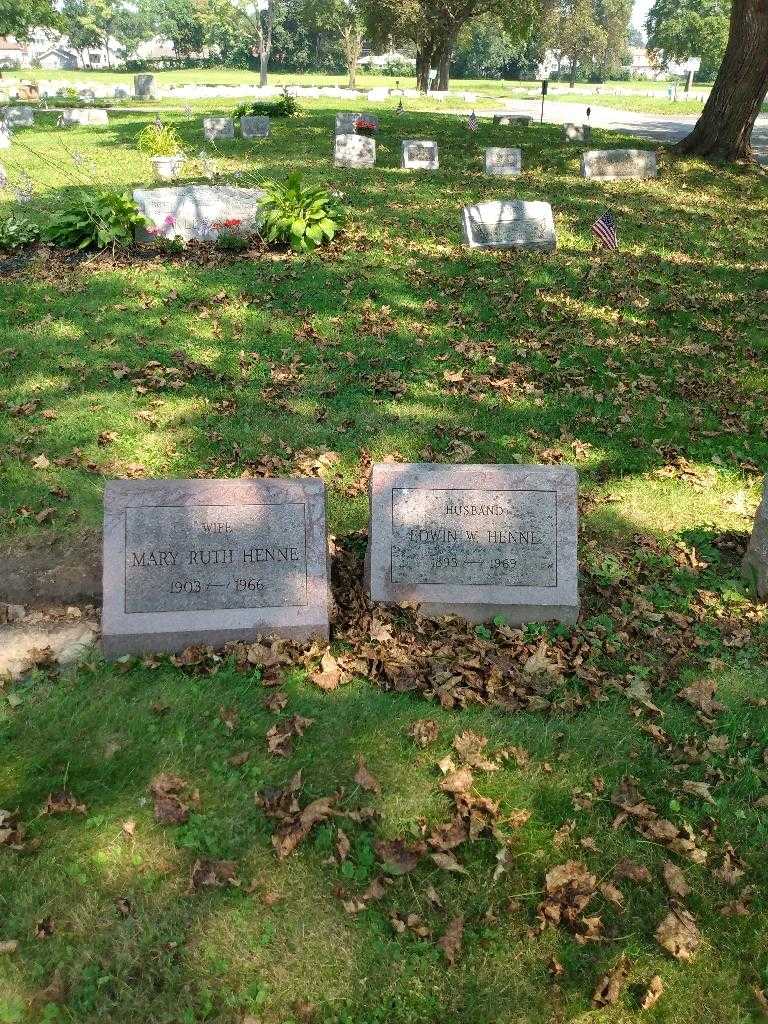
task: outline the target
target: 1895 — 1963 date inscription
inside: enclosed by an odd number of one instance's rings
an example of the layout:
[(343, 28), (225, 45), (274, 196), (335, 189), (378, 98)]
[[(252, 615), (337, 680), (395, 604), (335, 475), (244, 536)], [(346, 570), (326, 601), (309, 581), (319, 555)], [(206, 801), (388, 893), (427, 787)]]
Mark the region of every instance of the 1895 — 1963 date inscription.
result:
[(250, 504), (227, 506), (144, 506), (125, 509), (125, 613), (303, 606), (307, 605), (307, 566), (305, 536), (305, 505), (299, 501), (275, 504)]
[(557, 587), (557, 498), (555, 490), (503, 490), (392, 488), (392, 507), (391, 582), (401, 584), (451, 584), (517, 587)]

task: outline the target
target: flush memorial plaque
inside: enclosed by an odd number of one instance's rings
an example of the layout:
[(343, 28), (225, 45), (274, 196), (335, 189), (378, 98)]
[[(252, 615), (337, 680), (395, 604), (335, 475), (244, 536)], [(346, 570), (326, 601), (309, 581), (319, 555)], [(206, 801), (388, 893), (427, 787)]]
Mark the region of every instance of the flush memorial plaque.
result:
[(497, 147), (487, 147), (485, 151), (485, 173), (497, 176), (518, 176), (522, 170), (522, 152), (521, 148)]
[(103, 644), (106, 657), (155, 651), (178, 651), (193, 643), (219, 644), (232, 640), (248, 640), (260, 635), (278, 635), (300, 640), (315, 635), (328, 637), (328, 578), (324, 483), (315, 479), (259, 480), (112, 481), (106, 485), (104, 504)]
[(590, 150), (583, 153), (581, 159), (581, 176), (587, 178), (609, 180), (632, 179), (639, 180), (657, 177), (657, 162), (655, 152), (642, 150), (618, 149), (616, 150)]
[(244, 116), (240, 118), (240, 128), (241, 134), (244, 139), (262, 138), (268, 137), (270, 132), (270, 120), (269, 116), (255, 115), (253, 116)]
[(418, 169), (435, 170), (439, 168), (439, 158), (437, 142), (428, 140), (403, 140), (401, 166), (406, 169)]
[(556, 248), (556, 237), (551, 204), (540, 201), (507, 200), (487, 202), (465, 207), (462, 212), (463, 243), (473, 248), (496, 249), (524, 249), (552, 251)]
[(390, 603), (417, 602), (425, 615), (455, 614), (473, 622), (488, 621), (501, 614), (509, 624), (555, 620), (572, 624), (578, 618), (577, 565), (577, 475), (570, 467), (485, 465), (378, 464), (373, 467), (371, 482), (371, 515), (366, 572), (371, 600)]

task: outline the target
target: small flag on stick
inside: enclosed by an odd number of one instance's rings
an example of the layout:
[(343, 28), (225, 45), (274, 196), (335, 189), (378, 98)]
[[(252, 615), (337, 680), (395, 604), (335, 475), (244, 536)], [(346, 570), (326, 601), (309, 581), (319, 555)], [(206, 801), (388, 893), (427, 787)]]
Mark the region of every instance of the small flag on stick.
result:
[(467, 122), (467, 126), (469, 130), (474, 132), (478, 130), (478, 120), (475, 111), (473, 110), (469, 117)]
[(608, 210), (594, 222), (591, 229), (592, 233), (602, 245), (611, 250), (618, 250), (618, 243), (615, 216)]
[(399, 101), (398, 107), (396, 109), (396, 114), (401, 114), (404, 112), (404, 108), (402, 98), (402, 96)]

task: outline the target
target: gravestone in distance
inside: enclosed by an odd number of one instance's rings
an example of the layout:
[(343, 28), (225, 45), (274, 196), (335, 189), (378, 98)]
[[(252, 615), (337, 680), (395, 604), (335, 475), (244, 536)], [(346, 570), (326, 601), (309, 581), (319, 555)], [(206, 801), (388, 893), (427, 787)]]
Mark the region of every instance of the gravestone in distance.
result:
[(439, 168), (439, 159), (437, 143), (429, 140), (402, 140), (402, 154), (401, 167), (408, 169), (417, 169), (434, 170)]
[(618, 149), (614, 150), (588, 150), (583, 153), (581, 159), (581, 177), (607, 180), (631, 179), (638, 180), (657, 177), (657, 162), (655, 152), (644, 150)]
[(270, 132), (270, 120), (269, 116), (263, 115), (249, 115), (240, 118), (240, 128), (241, 134), (244, 139), (262, 138), (268, 137)]
[(11, 127), (28, 127), (33, 126), (34, 122), (32, 108), (27, 106), (19, 106), (15, 107), (8, 107), (0, 111), (0, 118), (4, 119)]
[(499, 114), (493, 115), (493, 123), (502, 126), (507, 126), (518, 125), (524, 127), (528, 127), (532, 120), (531, 116), (527, 115)]
[(556, 250), (556, 237), (551, 204), (541, 201), (505, 200), (478, 204), (462, 208), (463, 239), (465, 244), (473, 248), (496, 249), (526, 249), (552, 251)]
[(278, 635), (296, 639), (328, 635), (329, 595), (324, 483), (316, 478), (300, 479), (208, 480), (124, 480), (107, 482), (104, 499), (103, 630), (104, 653), (109, 659), (132, 653), (178, 651), (194, 643), (222, 644), (228, 641), (252, 639), (260, 635)]
[(563, 136), (565, 141), (570, 142), (588, 144), (591, 140), (591, 126), (587, 124), (583, 125), (578, 125), (570, 123), (565, 123), (563, 127)]
[(108, 115), (106, 109), (94, 108), (73, 108), (63, 110), (59, 119), (61, 125), (100, 126), (108, 123)]
[(521, 148), (489, 147), (485, 149), (485, 172), (495, 176), (518, 176), (522, 171), (522, 152)]
[(335, 135), (334, 158), (334, 165), (340, 167), (374, 167), (376, 159), (376, 143), (373, 138), (349, 133)]
[(355, 131), (355, 122), (362, 116), (360, 113), (338, 112), (335, 119), (335, 134), (353, 134)]
[(203, 133), (206, 140), (210, 142), (222, 139), (227, 140), (234, 138), (234, 123), (231, 118), (219, 117), (206, 117), (203, 122)]
[(225, 226), (227, 230), (245, 234), (255, 231), (260, 222), (260, 200), (263, 194), (260, 189), (242, 188), (231, 186), (186, 185), (182, 186), (134, 190), (133, 198), (142, 214), (150, 221), (149, 229), (136, 229), (137, 241), (148, 242), (158, 238), (180, 238), (185, 240), (214, 241), (227, 221), (240, 223)]
[(472, 622), (484, 622), (501, 614), (509, 624), (554, 620), (572, 623), (578, 618), (577, 563), (577, 473), (565, 466), (398, 464), (374, 464), (370, 487), (371, 511), (366, 573), (371, 600), (390, 603), (417, 602), (425, 615), (456, 614)]
[(745, 579), (755, 582), (758, 596), (763, 599), (768, 598), (768, 474), (763, 480), (763, 497), (756, 514), (753, 530), (743, 562), (742, 569)]
[(153, 74), (136, 74), (134, 77), (134, 94), (137, 99), (152, 99), (155, 95), (155, 79)]

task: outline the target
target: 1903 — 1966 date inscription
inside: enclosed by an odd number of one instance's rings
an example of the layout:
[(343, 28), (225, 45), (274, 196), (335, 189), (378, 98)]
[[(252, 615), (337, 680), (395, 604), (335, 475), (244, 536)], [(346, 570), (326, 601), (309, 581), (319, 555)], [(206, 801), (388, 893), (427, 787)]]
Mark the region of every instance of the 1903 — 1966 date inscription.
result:
[(397, 584), (451, 584), (517, 587), (557, 587), (557, 496), (554, 490), (504, 490), (392, 488), (392, 507), (391, 582)]
[(275, 504), (250, 504), (226, 506), (143, 506), (125, 509), (125, 613), (164, 612), (301, 606), (307, 605), (307, 575), (305, 507), (300, 501)]

